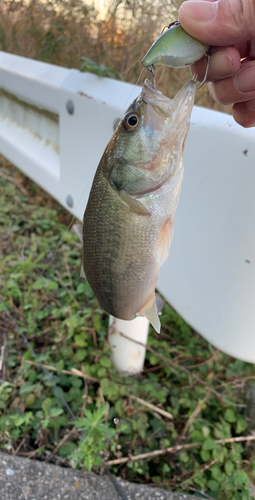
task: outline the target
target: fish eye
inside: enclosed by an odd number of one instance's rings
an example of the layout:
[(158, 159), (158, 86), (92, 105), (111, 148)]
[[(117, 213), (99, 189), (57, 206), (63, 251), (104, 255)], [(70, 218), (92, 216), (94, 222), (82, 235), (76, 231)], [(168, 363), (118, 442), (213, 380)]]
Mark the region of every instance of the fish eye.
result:
[(132, 130), (137, 127), (137, 126), (139, 122), (139, 116), (137, 113), (133, 112), (130, 112), (126, 114), (123, 121), (124, 126), (126, 129), (127, 130)]

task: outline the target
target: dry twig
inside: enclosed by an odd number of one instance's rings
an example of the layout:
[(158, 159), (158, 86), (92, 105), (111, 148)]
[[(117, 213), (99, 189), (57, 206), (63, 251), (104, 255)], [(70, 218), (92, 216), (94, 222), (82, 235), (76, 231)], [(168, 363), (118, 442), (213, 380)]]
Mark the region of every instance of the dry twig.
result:
[(1, 346), (0, 361), (0, 371), (2, 370), (4, 358), (5, 346), (3, 345)]
[(16, 186), (26, 197), (28, 197), (28, 193), (26, 189), (22, 188), (24, 187), (20, 185), (20, 183), (11, 177), (7, 175), (2, 172), (0, 172), (0, 176), (6, 180), (10, 182)]
[(73, 427), (62, 439), (55, 448), (52, 452), (47, 458), (45, 461), (47, 464), (57, 452), (59, 449), (65, 442), (70, 436), (72, 434), (76, 431), (78, 434), (78, 432), (76, 428), (77, 427)]
[(74, 368), (71, 369), (71, 371), (65, 370), (59, 370), (56, 368), (52, 366), (42, 364), (41, 366), (39, 363), (24, 359), (23, 358), (23, 362), (27, 363), (31, 365), (39, 367), (39, 369), (42, 365), (45, 369), (61, 373), (80, 377), (81, 378), (93, 381), (98, 383), (100, 381), (99, 380), (78, 370)]
[(16, 449), (13, 453), (13, 456), (16, 456), (24, 444), (26, 440), (26, 438), (23, 438), (22, 440)]
[[(175, 453), (184, 450), (186, 450), (202, 446), (204, 442), (198, 442), (196, 443), (191, 443), (182, 445), (178, 445), (166, 448), (165, 450), (155, 450), (152, 452), (145, 453), (134, 456), (130, 455), (129, 457), (124, 457), (117, 459), (112, 460), (105, 462), (105, 465), (115, 465), (144, 459), (148, 459), (153, 458), (157, 456), (166, 454), (167, 453)], [(224, 444), (238, 442), (255, 440), (255, 436), (240, 436), (238, 437), (215, 440), (215, 444)]]
[(200, 474), (204, 472), (206, 470), (213, 466), (219, 459), (222, 454), (222, 451), (215, 459), (211, 460), (211, 461), (200, 468), (199, 471), (198, 471), (191, 476), (189, 478), (182, 482), (181, 487), (182, 488), (184, 487), (191, 481)]
[(42, 446), (34, 450), (28, 454), (27, 453), (23, 453), (20, 455), (24, 456), (27, 456), (28, 459), (32, 459), (37, 453), (45, 448), (46, 447)]
[(173, 420), (173, 415), (166, 411), (161, 409), (154, 405), (145, 401), (144, 400), (133, 395), (129, 395), (130, 398), (137, 401), (139, 403), (160, 414), (166, 418)]
[(181, 438), (183, 439), (185, 436), (189, 427), (197, 417), (203, 408), (205, 401), (209, 399), (209, 395), (205, 395), (207, 396), (201, 401), (199, 401), (197, 406), (193, 412), (190, 416), (182, 432), (181, 433)]

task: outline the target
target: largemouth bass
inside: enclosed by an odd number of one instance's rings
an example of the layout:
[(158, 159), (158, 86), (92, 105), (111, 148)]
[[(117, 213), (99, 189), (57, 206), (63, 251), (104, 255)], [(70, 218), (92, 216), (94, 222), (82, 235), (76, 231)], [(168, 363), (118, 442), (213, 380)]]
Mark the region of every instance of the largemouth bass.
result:
[(183, 175), (183, 155), (196, 89), (195, 81), (190, 81), (181, 89), (172, 101), (153, 88), (147, 79), (141, 93), (130, 106), (106, 148), (96, 172), (83, 219), (83, 267), (80, 275), (86, 277), (98, 300), (107, 312), (120, 319), (131, 320), (138, 315), (144, 315), (159, 333), (160, 326), (155, 297), (155, 288), (160, 268), (168, 256), (172, 237), (174, 218), (179, 196)]

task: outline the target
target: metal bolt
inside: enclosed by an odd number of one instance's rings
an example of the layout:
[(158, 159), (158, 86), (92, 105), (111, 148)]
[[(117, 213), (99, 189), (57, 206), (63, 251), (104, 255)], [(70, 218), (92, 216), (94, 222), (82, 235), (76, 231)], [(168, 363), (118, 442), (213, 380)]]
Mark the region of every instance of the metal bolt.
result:
[(66, 108), (68, 112), (68, 113), (72, 115), (74, 112), (74, 104), (72, 100), (70, 99), (69, 99), (66, 104)]
[(66, 200), (67, 205), (71, 208), (72, 206), (73, 208), (73, 199), (71, 195), (67, 195)]
[(119, 117), (115, 119), (113, 123), (113, 130), (115, 131), (117, 128), (120, 122), (121, 122), (121, 117), (120, 119)]

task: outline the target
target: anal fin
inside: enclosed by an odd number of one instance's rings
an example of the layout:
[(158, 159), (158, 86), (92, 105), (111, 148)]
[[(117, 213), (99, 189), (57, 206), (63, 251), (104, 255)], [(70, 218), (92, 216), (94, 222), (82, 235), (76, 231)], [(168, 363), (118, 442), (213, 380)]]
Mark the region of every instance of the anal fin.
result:
[(86, 280), (87, 279), (85, 273), (84, 268), (82, 263), (80, 273), (80, 277)]
[(139, 312), (142, 315), (148, 319), (148, 320), (158, 333), (160, 333), (160, 330), (161, 326), (158, 314), (156, 301), (155, 294), (154, 294), (152, 295), (151, 295), (146, 303), (143, 307)]

